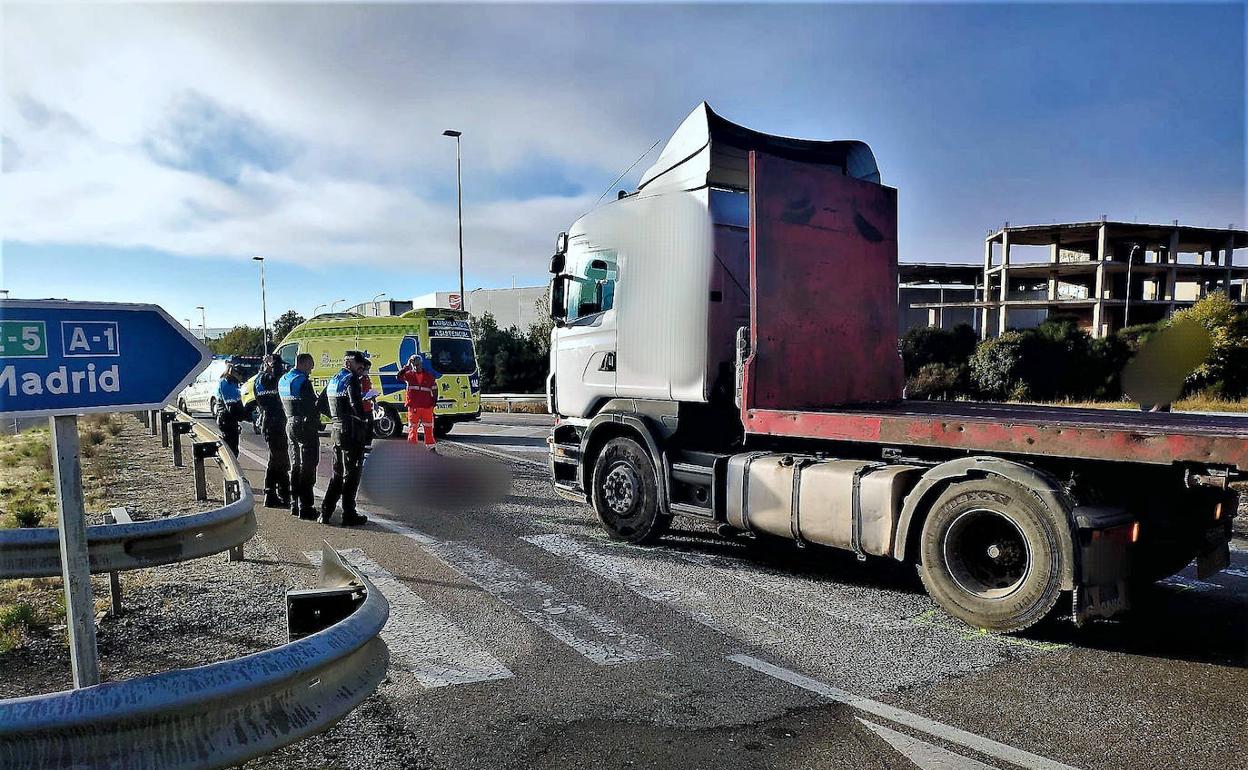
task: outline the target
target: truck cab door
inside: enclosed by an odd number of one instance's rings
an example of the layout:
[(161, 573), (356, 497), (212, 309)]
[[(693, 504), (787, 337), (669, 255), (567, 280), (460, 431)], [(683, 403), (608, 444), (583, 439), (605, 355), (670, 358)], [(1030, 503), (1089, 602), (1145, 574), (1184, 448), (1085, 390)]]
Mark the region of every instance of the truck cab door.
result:
[(567, 316), (562, 327), (556, 329), (552, 359), (559, 414), (570, 417), (588, 417), (597, 403), (616, 396), (616, 316), (614, 308), (614, 294), (618, 273), (614, 251), (595, 251), (570, 258), (569, 273), (563, 277)]

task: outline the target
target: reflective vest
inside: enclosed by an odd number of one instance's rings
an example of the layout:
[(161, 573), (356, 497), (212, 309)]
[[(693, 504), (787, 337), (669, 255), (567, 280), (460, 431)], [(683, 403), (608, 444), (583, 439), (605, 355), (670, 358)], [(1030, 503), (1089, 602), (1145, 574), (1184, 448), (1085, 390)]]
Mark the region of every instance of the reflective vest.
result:
[(309, 418), (317, 416), (317, 396), (307, 375), (298, 369), (293, 369), (281, 377), (278, 383), (278, 394), (281, 400), (284, 411), (288, 417), (300, 417)]

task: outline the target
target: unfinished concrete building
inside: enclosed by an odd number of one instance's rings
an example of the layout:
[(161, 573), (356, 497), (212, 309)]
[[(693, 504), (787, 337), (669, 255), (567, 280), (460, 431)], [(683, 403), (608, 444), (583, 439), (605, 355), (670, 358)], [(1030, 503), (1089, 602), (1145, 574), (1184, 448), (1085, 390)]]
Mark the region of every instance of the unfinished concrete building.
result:
[(1157, 321), (1215, 291), (1224, 291), (1235, 301), (1248, 307), (1248, 265), (1234, 265), (1234, 250), (1248, 247), (1248, 231), (1244, 230), (1102, 221), (1026, 226), (1006, 226), (986, 237), (980, 296), (974, 301), (913, 304), (915, 309), (976, 309), (980, 314), (981, 338), (1010, 329), (1033, 327), (1050, 315), (1072, 316), (1095, 337), (1104, 337), (1124, 327)]

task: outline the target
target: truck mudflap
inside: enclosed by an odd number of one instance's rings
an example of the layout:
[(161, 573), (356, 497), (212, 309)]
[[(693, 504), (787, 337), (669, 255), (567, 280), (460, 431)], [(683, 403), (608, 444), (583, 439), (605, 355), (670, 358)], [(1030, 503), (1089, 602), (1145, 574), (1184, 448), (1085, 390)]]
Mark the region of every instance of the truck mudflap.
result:
[(1219, 520), (1204, 531), (1200, 549), (1196, 557), (1197, 573), (1198, 579), (1205, 579), (1225, 569), (1230, 566), (1230, 549), (1229, 545), (1232, 538), (1232, 526), (1231, 517), (1222, 517), (1219, 510)]
[(1074, 509), (1073, 518), (1077, 528), (1078, 572), (1072, 600), (1073, 620), (1078, 627), (1095, 617), (1108, 618), (1130, 609), (1128, 583), (1131, 567), (1131, 547), (1138, 536), (1138, 523), (1131, 514), (1120, 508), (1089, 506), (1079, 506)]

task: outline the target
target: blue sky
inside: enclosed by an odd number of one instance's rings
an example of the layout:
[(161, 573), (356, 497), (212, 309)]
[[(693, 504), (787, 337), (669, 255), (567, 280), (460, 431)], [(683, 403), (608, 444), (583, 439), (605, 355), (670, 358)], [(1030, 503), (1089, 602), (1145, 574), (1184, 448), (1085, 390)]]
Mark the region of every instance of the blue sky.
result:
[[(209, 326), (258, 321), (256, 253), (267, 256), (270, 316), (338, 299), (363, 302), (382, 290), (400, 299), (455, 286), (454, 147), (442, 129), (463, 130), (467, 287), (541, 283), (555, 233), (588, 208), (614, 177), (705, 98), (722, 116), (760, 130), (805, 138), (862, 138), (875, 150), (885, 183), (899, 188), (901, 258), (977, 262), (985, 230), (1000, 224), (1112, 218), (1245, 225), (1245, 21), (1243, 5), (418, 6), (210, 5), (72, 7), (5, 4), (3, 12), (3, 247), (0, 284), (16, 295), (159, 302), (180, 320), (207, 306)], [(631, 188), (652, 155), (620, 183)]]

